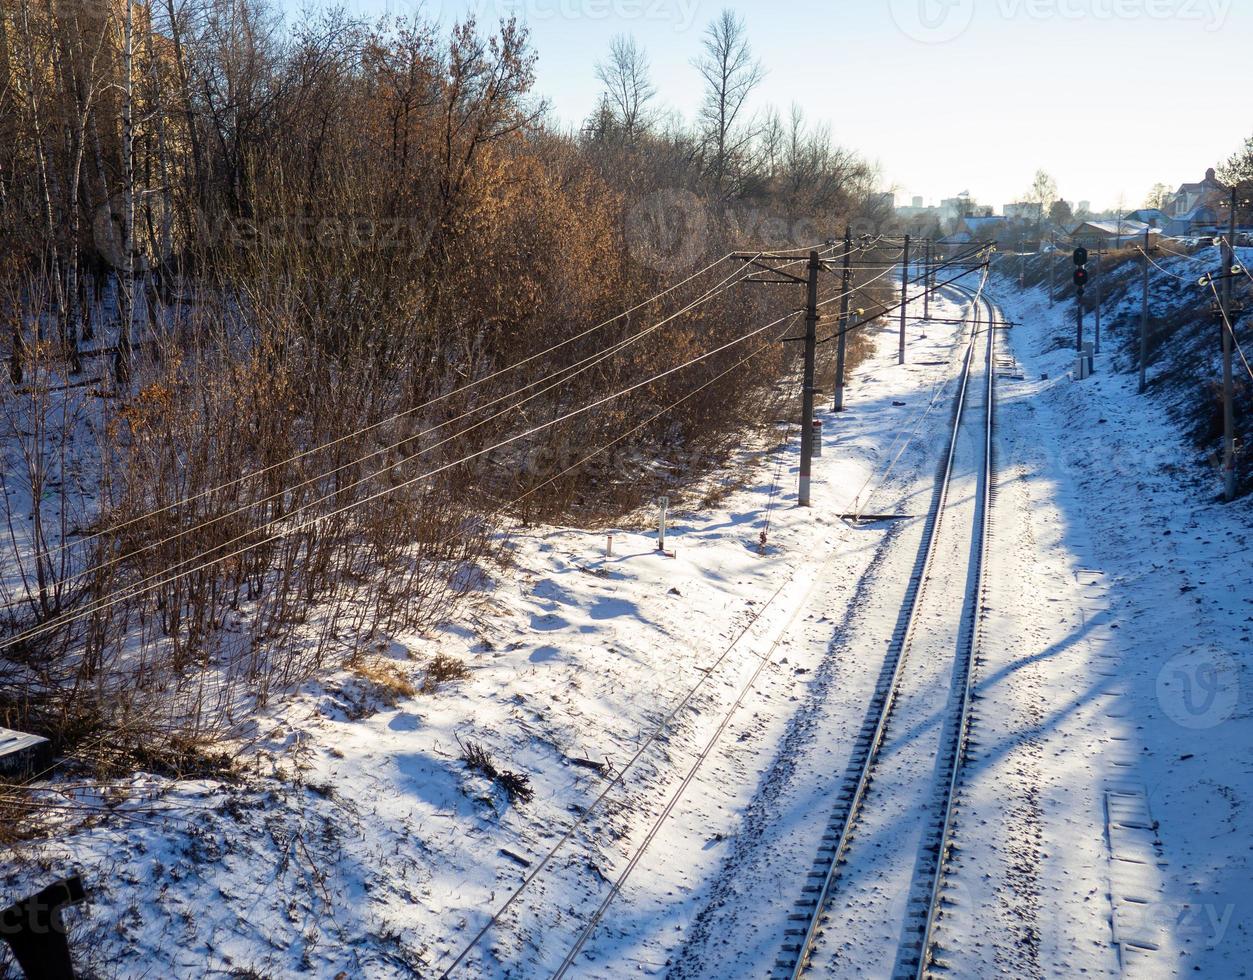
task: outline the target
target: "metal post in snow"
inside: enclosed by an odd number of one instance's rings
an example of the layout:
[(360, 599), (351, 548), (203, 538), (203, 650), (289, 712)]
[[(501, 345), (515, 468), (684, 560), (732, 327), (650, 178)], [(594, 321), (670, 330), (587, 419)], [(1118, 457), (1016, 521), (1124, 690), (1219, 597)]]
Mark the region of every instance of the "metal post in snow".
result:
[(1084, 307), (1083, 303), (1084, 289), (1081, 285), (1077, 290), (1077, 300), (1076, 304), (1077, 316), (1077, 333), (1076, 350), (1077, 354), (1076, 375), (1076, 380), (1082, 380), (1085, 375), (1086, 360), (1083, 347), (1084, 321)]
[(846, 329), (850, 304), (851, 278), (851, 262), (852, 246), (851, 227), (846, 227), (843, 262), (842, 289), (838, 327), (837, 353), (833, 410), (838, 413), (844, 411), (844, 396), (847, 340)]
[(1142, 395), (1146, 388), (1147, 337), (1148, 332), (1149, 310), (1150, 262), (1149, 256), (1150, 242), (1150, 232), (1146, 229), (1144, 247), (1143, 278), (1141, 328), (1140, 335), (1139, 372), (1139, 391)]
[(1049, 270), (1050, 274), (1049, 295), (1049, 302), (1050, 308), (1054, 308), (1055, 300), (1056, 260), (1057, 255), (1056, 240), (1056, 236), (1051, 237), (1052, 250), (1049, 254)]
[(810, 252), (808, 268), (802, 409), (801, 457), (798, 496), (798, 506), (808, 507), (812, 504), (810, 488), (812, 468), (815, 377), (818, 287), (818, 275), (821, 265), (819, 254), (816, 250)]
[(927, 238), (925, 246), (924, 275), (924, 320), (930, 320), (930, 302), (931, 298), (930, 283), (932, 256), (932, 244), (931, 239)]
[(904, 365), (906, 357), (906, 334), (907, 300), (910, 246), (910, 237), (907, 233), (904, 239), (904, 249), (902, 263), (902, 282), (898, 364)]
[(658, 546), (657, 550), (661, 552), (665, 551), (669, 496), (660, 496), (659, 501), (658, 532)]
[(1098, 244), (1096, 260), (1095, 284), (1096, 292), (1096, 303), (1094, 333), (1094, 353), (1099, 355), (1101, 351), (1100, 343), (1101, 339), (1102, 297), (1102, 285), (1101, 281), (1102, 265), (1102, 250)]
[(1238, 190), (1233, 186), (1231, 193), (1231, 210), (1229, 235), (1223, 249), (1223, 269), (1224, 279), (1222, 297), (1223, 335), (1223, 394), (1224, 440), (1223, 468), (1224, 480), (1224, 499), (1229, 502), (1236, 498), (1236, 486), (1234, 426), (1233, 338), (1229, 327), (1233, 310), (1233, 282), (1235, 258), (1234, 247), (1237, 225), (1236, 214), (1238, 203)]

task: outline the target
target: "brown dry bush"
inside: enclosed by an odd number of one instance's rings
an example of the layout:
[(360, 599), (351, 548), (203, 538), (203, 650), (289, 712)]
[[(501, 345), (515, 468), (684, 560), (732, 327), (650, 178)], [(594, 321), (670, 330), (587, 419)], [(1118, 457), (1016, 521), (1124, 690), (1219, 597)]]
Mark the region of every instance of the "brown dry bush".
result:
[(438, 651), (431, 659), (426, 666), (420, 692), (428, 695), (436, 693), (443, 684), (466, 679), (470, 677), (470, 672), (463, 662), (452, 656)]
[[(9, 534), (19, 579), (1, 585), (3, 637), (39, 626), (48, 632), (0, 653), (0, 711), (7, 723), (53, 735), (59, 749), (106, 738), (139, 765), (182, 765), (149, 758), (142, 746), (176, 737), (179, 745), (210, 744), (278, 692), (346, 662), (376, 636), (439, 624), (501, 556), (501, 528), (514, 517), (596, 521), (631, 509), (658, 485), (684, 484), (721, 463), (740, 441), (765, 433), (795, 398), (796, 345), (773, 345), (737, 366), (766, 336), (744, 341), (656, 381), (647, 381), (794, 309), (800, 292), (737, 287), (598, 362), (595, 356), (679, 309), (728, 273), (727, 266), (553, 351), (552, 347), (652, 296), (723, 253), (750, 243), (797, 245), (756, 218), (767, 214), (835, 230), (868, 202), (874, 171), (814, 133), (796, 166), (761, 153), (711, 177), (700, 134), (658, 127), (627, 140), (604, 124), (573, 137), (544, 126), (526, 30), (509, 22), (490, 32), (462, 23), (447, 37), (423, 21), (368, 27), (335, 13), (302, 23), (282, 37), (259, 2), (239, 9), (247, 29), (228, 37), (215, 19), (144, 11), (133, 101), (138, 179), (152, 192), (137, 196), (136, 322), (123, 328), (127, 276), (92, 222), (125, 193), (117, 33), (92, 22), (73, 28), (42, 8), (20, 24), (10, 4), (0, 6), (11, 43), (0, 55), (16, 97), (0, 106), (0, 232), (13, 244), (0, 267), (0, 309), (26, 351), (27, 394), (0, 384), (5, 483), (21, 491), (3, 504), (10, 527), (31, 523), (30, 534)], [(684, 270), (653, 266), (633, 235), (631, 215), (658, 194), (678, 190), (702, 200), (710, 218)], [(61, 73), (31, 76), (23, 55), (58, 51)], [(427, 669), (423, 690), (459, 675), (438, 657)], [(99, 381), (70, 390), (79, 360)], [(631, 392), (584, 413), (580, 409), (628, 387)], [(820, 369), (829, 377), (834, 345), (825, 346)]]

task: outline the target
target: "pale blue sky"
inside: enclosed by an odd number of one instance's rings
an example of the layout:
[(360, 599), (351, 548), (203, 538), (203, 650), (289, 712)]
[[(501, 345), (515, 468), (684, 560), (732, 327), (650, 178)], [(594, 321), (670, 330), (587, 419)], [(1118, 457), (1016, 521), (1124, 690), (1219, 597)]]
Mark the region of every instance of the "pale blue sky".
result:
[[(484, 25), (514, 11), (530, 25), (539, 60), (537, 85), (562, 121), (577, 125), (592, 111), (598, 95), (593, 67), (617, 32), (632, 34), (648, 50), (661, 103), (691, 118), (699, 101), (699, 79), (692, 65), (705, 25), (726, 6), (745, 16), (755, 51), (770, 72), (753, 103), (801, 104), (812, 119), (828, 121), (837, 140), (880, 162), (886, 185), (936, 201), (968, 189), (981, 200), (998, 206), (1022, 196), (1039, 166), (1051, 171), (1068, 200), (1090, 199), (1096, 207), (1139, 206), (1152, 184), (1195, 180), (1253, 133), (1253, 60), (1247, 56), (1253, 33), (1253, 3), (1248, 0), (750, 0), (425, 0), (424, 10), (448, 23), (473, 11)], [(350, 11), (366, 15), (414, 10), (414, 0), (345, 0)]]

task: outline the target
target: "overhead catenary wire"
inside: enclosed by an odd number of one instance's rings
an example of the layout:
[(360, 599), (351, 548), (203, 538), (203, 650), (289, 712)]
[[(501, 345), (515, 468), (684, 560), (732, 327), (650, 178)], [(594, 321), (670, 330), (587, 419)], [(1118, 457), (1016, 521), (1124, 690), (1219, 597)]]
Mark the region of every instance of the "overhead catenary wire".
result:
[[(744, 687), (736, 703), (724, 718), (718, 731), (698, 758), (678, 790), (674, 793), (658, 818), (652, 830), (643, 844), (634, 854), (626, 867), (581, 933), (575, 945), (568, 953), (562, 965), (554, 976), (559, 977), (563, 976), (595, 928), (627, 877), (641, 858), (649, 840), (654, 836), (659, 826), (669, 814), (694, 776), (701, 762), (712, 748), (734, 712), (742, 702), (747, 693), (755, 683), (757, 676), (769, 661), (769, 656), (763, 658), (750, 682)], [(513, 904), (538, 876), (570, 839), (579, 826), (585, 821), (592, 811), (602, 803), (612, 785), (602, 792), (591, 805), (583, 810), (580, 816), (522, 881), (464, 948), (450, 966), (440, 975), (444, 978), (448, 978), (485, 936), (492, 926), (499, 922), (504, 913)], [(627, 771), (637, 762), (643, 751), (652, 740), (651, 738), (615, 777), (615, 783), (620, 781)], [(597, 454), (629, 436), (629, 432), (621, 435), (611, 443), (601, 447), (573, 466), (579, 466)], [(772, 344), (768, 343), (759, 348), (747, 357), (724, 373), (728, 373), (749, 360)], [(721, 661), (722, 657), (698, 683), (697, 687), (711, 675)], [(663, 721), (659, 731), (663, 730), (673, 716), (673, 712)], [(680, 402), (698, 393), (700, 388), (686, 394)], [(767, 602), (767, 606), (778, 596), (777, 592)], [(796, 311), (791, 318), (799, 316), (803, 311)], [(987, 270), (985, 265), (984, 270), (984, 280), (986, 284)], [(541, 487), (536, 487), (527, 493), (533, 493)], [(550, 478), (555, 480), (566, 472)], [(645, 422), (635, 428), (641, 428), (649, 422)], [(821, 306), (832, 301), (827, 299)], [(664, 414), (669, 407), (657, 415)], [(705, 384), (712, 383), (716, 378)]]
[(266, 536), (241, 548), (217, 556), (194, 567), (170, 573), (157, 573), (82, 608), (54, 617), (0, 641), (0, 650), (24, 643), (98, 611), (209, 568), (265, 545), (394, 493), (606, 404), (735, 346), (776, 326), (796, 315), (794, 310), (784, 316), (684, 362), (625, 388), (462, 457), (439, 466), (332, 511), (274, 530), (290, 520), (291, 514), (252, 530), (246, 537), (261, 534)]
[[(446, 445), (465, 433), (513, 411), (522, 404), (554, 388), (564, 384), (575, 375), (570, 375), (491, 416), (446, 437), (438, 442), (314, 500), (300, 505), (282, 519), (287, 519), (296, 513), (306, 510), (364, 484), (409, 462), (414, 458)], [(63, 581), (74, 581), (95, 573), (118, 562), (169, 543), (195, 530), (201, 529), (266, 502), (277, 499), (294, 490), (317, 482), (356, 464), (348, 463), (326, 474), (311, 478), (296, 486), (275, 493), (266, 498), (243, 505), (231, 512), (214, 518), (138, 549), (126, 556), (120, 556), (95, 566)], [(580, 369), (580, 373), (613, 355), (624, 346), (657, 329), (661, 326), (687, 313), (720, 292), (724, 292), (736, 284), (731, 280), (750, 274), (743, 269), (734, 274), (683, 309), (607, 350), (584, 360), (592, 363)], [(221, 549), (230, 547), (251, 537), (257, 530), (252, 529), (168, 567), (150, 577), (154, 578), (198, 561)], [(399, 441), (386, 449), (369, 454), (357, 463), (403, 445), (426, 433), (417, 433)], [(135, 584), (131, 584), (96, 602), (126, 594)], [(30, 600), (5, 603), (2, 608), (15, 608), (28, 604)], [(487, 405), (495, 404), (509, 396), (503, 396)], [(458, 418), (463, 419), (474, 413), (469, 411)], [(436, 426), (425, 432), (430, 433), (441, 426)], [(512, 394), (525, 390), (525, 386)]]
[(105, 529), (41, 552), (41, 556), (51, 556), (67, 548), (79, 546), (102, 536), (111, 535), (134, 524), (256, 478), (317, 453), (325, 451), (416, 413), (535, 361), (605, 328), (659, 300), (694, 281), (730, 259), (734, 253), (728, 253), (683, 280), (670, 286), (616, 315), (540, 351), (410, 408), (279, 461), (229, 480)]
[[(865, 508), (873, 497), (887, 482), (896, 466), (916, 437), (922, 426), (935, 408), (940, 404), (939, 397), (948, 380), (943, 377), (933, 388), (928, 404), (918, 416), (910, 429), (899, 432), (887, 451), (890, 455), (899, 444), (900, 447), (870, 494), (863, 501), (862, 497), (876, 476), (872, 471), (854, 498), (852, 508), (855, 520), (859, 520)], [(986, 274), (979, 288), (980, 294), (986, 285)], [(975, 303), (971, 302), (971, 311), (966, 318), (975, 312)]]
[[(864, 318), (853, 325), (843, 328), (842, 332), (846, 334), (874, 323), (883, 316), (898, 309), (904, 304), (898, 302), (893, 305)], [(975, 267), (936, 285), (936, 290), (952, 284), (978, 270), (981, 267)], [(839, 336), (839, 331), (817, 342), (819, 346), (830, 342)]]
[[(337, 489), (332, 495), (338, 495), (435, 449), (514, 410), (523, 404), (567, 383), (572, 378), (600, 364), (665, 326), (732, 288), (747, 273), (740, 268), (734, 273), (676, 312), (597, 353), (593, 354), (454, 417), (402, 438), (389, 445), (375, 450), (290, 486), (284, 487), (265, 497), (239, 505), (234, 509), (214, 516), (161, 539), (147, 543), (127, 553), (114, 556), (59, 581), (60, 586), (83, 580), (106, 569), (159, 548), (195, 532), (204, 530), (247, 511), (282, 498), (296, 491), (320, 482), (423, 437), (517, 396), (528, 389), (552, 381), (548, 385), (492, 415), (365, 477), (355, 483)], [(1, 603), (0, 608), (19, 608), (32, 602), (33, 598)], [(237, 538), (216, 547), (225, 547), (243, 538)], [(314, 506), (319, 500), (302, 506)], [(186, 562), (195, 561), (198, 556), (194, 556)]]
[(1230, 337), (1252, 381), (1253, 379), (1253, 370), (1242, 349), (1216, 286), (1211, 278), (1206, 281), (1212, 291), (1219, 306), (1219, 311), (1224, 326)]

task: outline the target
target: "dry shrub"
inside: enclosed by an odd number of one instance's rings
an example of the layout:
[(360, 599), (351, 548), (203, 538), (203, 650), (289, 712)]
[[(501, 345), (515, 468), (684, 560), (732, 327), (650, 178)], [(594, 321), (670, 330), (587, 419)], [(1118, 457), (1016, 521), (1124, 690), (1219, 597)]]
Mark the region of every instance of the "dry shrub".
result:
[[(726, 263), (663, 299), (644, 302), (719, 255), (763, 239), (762, 213), (792, 227), (839, 229), (870, 201), (873, 171), (817, 134), (803, 134), (805, 174), (766, 171), (753, 153), (732, 181), (710, 183), (700, 133), (656, 130), (631, 143), (603, 126), (578, 138), (547, 128), (532, 92), (535, 58), (522, 27), (506, 22), (487, 38), (470, 22), (451, 32), (421, 21), (370, 28), (334, 13), (297, 24), (291, 38), (241, 28), (244, 45), (223, 44), (195, 1), (186, 18), (156, 28), (173, 35), (160, 64), (141, 67), (135, 166), (168, 193), (140, 195), (138, 249), (155, 263), (137, 282), (136, 355), (118, 381), (62, 393), (84, 335), (99, 325), (98, 347), (123, 346), (115, 295), (124, 278), (84, 233), (112, 194), (102, 177), (119, 153), (116, 96), (79, 106), (74, 63), (39, 80), (40, 125), (28, 98), (0, 106), (0, 237), (14, 245), (0, 257), (0, 312), (27, 352), (30, 396), (1, 385), (3, 476), (34, 500), (33, 520), (4, 493), (0, 526), (30, 528), (31, 549), (9, 532), (21, 582), (1, 597), (0, 636), (14, 635), (75, 609), (77, 618), (0, 654), (0, 711), (10, 724), (52, 736), (61, 750), (103, 732), (125, 747), (174, 737), (202, 746), (305, 678), (344, 666), (351, 652), (381, 634), (429, 628), (451, 614), (500, 555), (500, 528), (513, 517), (593, 521), (630, 510), (659, 487), (691, 482), (793, 405), (798, 345), (772, 345), (738, 365), (768, 335), (744, 341), (656, 381), (647, 380), (793, 310), (800, 290), (737, 287), (602, 360), (592, 358), (679, 310), (728, 274)], [(685, 269), (656, 268), (632, 247), (629, 218), (640, 204), (679, 187), (706, 201), (711, 218)], [(0, 56), (10, 69), (27, 53), (61, 50), (70, 63), (92, 44), (61, 47), (51, 7)], [(97, 155), (74, 196), (69, 157), (36, 152), (43, 132), (64, 133)], [(464, 664), (436, 656), (421, 681), (424, 692), (465, 676)], [(217, 77), (239, 78), (249, 106), (224, 105)], [(116, 31), (108, 29), (98, 70), (116, 82)], [(134, 762), (177, 770), (195, 765), (179, 755)], [(266, 18), (265, 1), (239, 9), (247, 23)], [(588, 412), (598, 398), (632, 390)]]
[(423, 694), (435, 694), (443, 684), (466, 679), (470, 677), (470, 672), (463, 662), (450, 655), (440, 652), (431, 659), (426, 668), (421, 688)]
[(462, 750), (461, 760), (472, 770), (480, 773), (503, 789), (512, 803), (529, 803), (535, 794), (531, 787), (529, 776), (511, 771), (498, 769), (486, 748), (480, 743), (469, 741), (462, 743), (458, 737), (458, 742)]
[(374, 657), (354, 662), (350, 668), (354, 674), (371, 685), (386, 705), (393, 706), (401, 699), (413, 697), (417, 693), (417, 689), (404, 671), (394, 663), (382, 657)]

